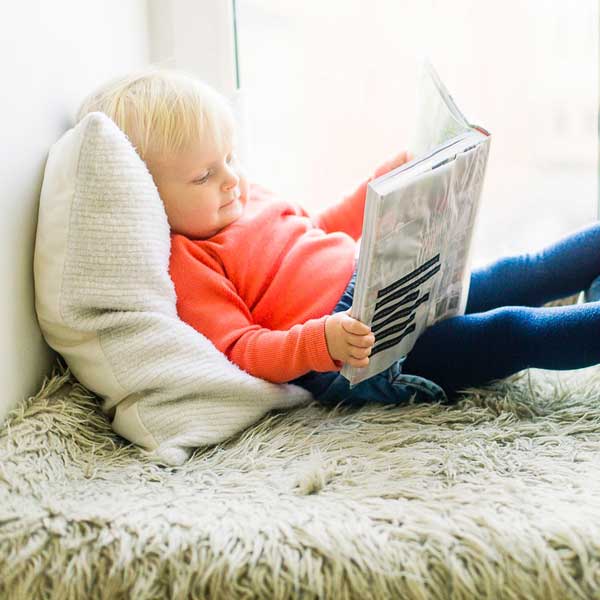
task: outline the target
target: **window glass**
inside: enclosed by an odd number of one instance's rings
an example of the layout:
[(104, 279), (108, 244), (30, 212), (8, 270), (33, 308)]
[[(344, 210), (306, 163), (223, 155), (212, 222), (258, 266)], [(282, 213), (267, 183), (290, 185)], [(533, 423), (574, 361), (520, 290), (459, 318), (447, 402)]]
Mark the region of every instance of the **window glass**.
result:
[(470, 0), (409, 2), (353, 0), (305, 0), (296, 4), (271, 0), (236, 0), (240, 84), (244, 95), (249, 172), (252, 178), (290, 200), (299, 202), (310, 212), (335, 202), (382, 161), (409, 145), (416, 112), (416, 87), (421, 59), (428, 55), (457, 103), (471, 122), (484, 126), (493, 136), (479, 222), (474, 241), (474, 267), (500, 255), (535, 250), (563, 235), (596, 219), (598, 190), (598, 3), (594, 0), (580, 0), (576, 3), (548, 0), (542, 3), (513, 0), (489, 4)]

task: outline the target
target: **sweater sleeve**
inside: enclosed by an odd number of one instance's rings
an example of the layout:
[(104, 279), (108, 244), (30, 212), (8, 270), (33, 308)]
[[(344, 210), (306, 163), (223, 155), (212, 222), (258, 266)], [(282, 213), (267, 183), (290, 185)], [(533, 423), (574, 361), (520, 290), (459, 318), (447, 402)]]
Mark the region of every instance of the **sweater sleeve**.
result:
[(311, 220), (315, 226), (321, 229), (327, 233), (332, 233), (338, 231), (345, 232), (357, 242), (362, 233), (363, 222), (367, 188), (368, 183), (374, 178), (370, 177), (362, 182), (350, 193), (346, 195), (338, 202), (311, 216)]
[(345, 232), (357, 241), (362, 234), (367, 188), (370, 181), (388, 172), (397, 166), (393, 158), (377, 166), (372, 175), (363, 181), (351, 192), (343, 196), (340, 201), (309, 217), (314, 225), (328, 233), (339, 231)]
[(270, 330), (254, 322), (250, 311), (238, 294), (233, 283), (222, 274), (189, 252), (182, 252), (172, 269), (171, 275), (175, 285), (177, 297), (177, 310), (180, 318), (205, 336), (234, 363), (252, 375), (276, 383), (288, 382), (312, 370), (324, 372), (340, 370), (342, 363), (331, 358), (327, 346), (325, 334), (325, 322), (329, 315), (295, 325), (289, 330)]

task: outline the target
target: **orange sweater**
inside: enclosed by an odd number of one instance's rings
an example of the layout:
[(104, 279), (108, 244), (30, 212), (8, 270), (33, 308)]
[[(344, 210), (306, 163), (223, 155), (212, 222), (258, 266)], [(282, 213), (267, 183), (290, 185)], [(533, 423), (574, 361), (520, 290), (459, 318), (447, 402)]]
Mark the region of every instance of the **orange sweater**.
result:
[(175, 286), (179, 317), (205, 336), (234, 363), (252, 375), (277, 383), (287, 382), (309, 371), (332, 371), (341, 369), (342, 363), (331, 358), (325, 338), (325, 321), (338, 302), (353, 273), (358, 240), (362, 231), (367, 182), (386, 170), (384, 165), (338, 203), (312, 216), (298, 205), (278, 199), (266, 189), (256, 184), (251, 184), (242, 216), (209, 239), (191, 240), (180, 234), (171, 234), (170, 273)]

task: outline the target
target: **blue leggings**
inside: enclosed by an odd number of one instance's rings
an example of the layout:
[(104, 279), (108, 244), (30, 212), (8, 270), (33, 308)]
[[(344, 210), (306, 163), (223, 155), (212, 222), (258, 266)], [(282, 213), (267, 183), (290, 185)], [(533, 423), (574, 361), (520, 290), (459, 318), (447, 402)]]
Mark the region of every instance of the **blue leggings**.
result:
[(582, 368), (600, 363), (600, 302), (553, 307), (542, 307), (545, 303), (572, 295), (586, 289), (600, 273), (600, 222), (578, 230), (538, 252), (503, 258), (472, 273), (465, 315), (451, 318), (434, 324), (423, 333), (407, 356), (402, 368), (404, 372), (428, 378), (440, 385), (450, 398), (461, 388), (481, 385), (494, 379), (500, 379), (526, 368), (565, 370)]

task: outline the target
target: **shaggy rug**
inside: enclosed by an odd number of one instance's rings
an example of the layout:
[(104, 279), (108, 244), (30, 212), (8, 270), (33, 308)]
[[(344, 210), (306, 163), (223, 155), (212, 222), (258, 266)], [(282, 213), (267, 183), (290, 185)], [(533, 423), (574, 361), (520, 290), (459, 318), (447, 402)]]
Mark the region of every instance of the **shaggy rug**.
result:
[(316, 598), (349, 599), (530, 599), (600, 598), (600, 372), (597, 367), (575, 372), (524, 371), (484, 389), (471, 389), (457, 405), (421, 404), (325, 408), (316, 403), (286, 412), (272, 412), (238, 437), (220, 445), (199, 449), (183, 467), (169, 467), (152, 462), (112, 431), (94, 398), (59, 361), (39, 393), (14, 409), (0, 433), (0, 598), (15, 599), (252, 599)]

